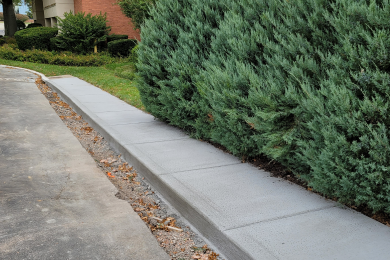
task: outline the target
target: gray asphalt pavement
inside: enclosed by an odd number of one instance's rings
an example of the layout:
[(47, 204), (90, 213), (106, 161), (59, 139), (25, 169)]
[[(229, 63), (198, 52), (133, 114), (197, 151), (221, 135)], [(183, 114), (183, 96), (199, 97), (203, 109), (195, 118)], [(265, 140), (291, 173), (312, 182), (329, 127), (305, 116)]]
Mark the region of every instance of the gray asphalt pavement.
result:
[(126, 202), (115, 197), (117, 190), (97, 167), (94, 161), (59, 118), (34, 83), (36, 76), (32, 73), (0, 66), (0, 259), (5, 260), (32, 259), (42, 260), (49, 259), (129, 259), (137, 260), (146, 259), (170, 259), (166, 253), (160, 248), (156, 240), (139, 217)]

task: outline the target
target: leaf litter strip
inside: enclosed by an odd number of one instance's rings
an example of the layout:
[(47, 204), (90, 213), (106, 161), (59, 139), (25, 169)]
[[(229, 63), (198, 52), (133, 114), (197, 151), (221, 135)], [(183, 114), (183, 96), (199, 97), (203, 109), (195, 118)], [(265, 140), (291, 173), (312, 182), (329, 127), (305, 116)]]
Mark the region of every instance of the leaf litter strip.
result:
[(35, 83), (44, 96), (48, 99), (51, 106), (92, 157), (96, 161), (97, 165), (118, 190), (116, 197), (127, 201), (149, 228), (159, 243), (171, 257), (171, 259), (178, 260), (196, 259), (205, 260), (214, 260), (221, 259), (213, 250), (209, 249), (202, 239), (187, 227), (183, 221), (175, 214), (169, 213), (170, 209), (157, 196), (148, 184), (137, 173), (133, 168), (116, 153), (111, 148), (101, 135), (96, 131), (76, 113), (72, 109), (67, 103), (63, 102), (55, 92), (42, 81), (41, 77), (38, 77)]

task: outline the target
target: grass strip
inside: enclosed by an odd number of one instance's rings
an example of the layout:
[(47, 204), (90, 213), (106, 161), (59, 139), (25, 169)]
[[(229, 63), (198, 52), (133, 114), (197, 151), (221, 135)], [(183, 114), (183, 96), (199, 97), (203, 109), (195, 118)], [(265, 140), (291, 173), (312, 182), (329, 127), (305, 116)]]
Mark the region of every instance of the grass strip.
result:
[(79, 78), (117, 97), (131, 105), (145, 111), (145, 108), (142, 103), (140, 97), (139, 92), (135, 85), (133, 68), (133, 64), (127, 61), (110, 64), (99, 67), (87, 67), (65, 66), (42, 64), (28, 62), (24, 62), (0, 59), (0, 64), (30, 69), (42, 73), (48, 77), (52, 76), (69, 75)]

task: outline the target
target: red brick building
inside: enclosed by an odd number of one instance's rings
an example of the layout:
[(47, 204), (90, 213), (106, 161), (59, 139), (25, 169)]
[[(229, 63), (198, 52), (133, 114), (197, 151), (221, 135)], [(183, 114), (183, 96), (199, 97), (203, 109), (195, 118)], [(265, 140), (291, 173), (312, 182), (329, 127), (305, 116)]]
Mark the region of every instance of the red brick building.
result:
[(64, 18), (63, 13), (71, 11), (75, 13), (81, 12), (90, 13), (94, 15), (102, 13), (106, 13), (108, 22), (107, 25), (111, 27), (111, 33), (128, 35), (130, 39), (136, 39), (140, 40), (139, 30), (135, 31), (131, 22), (131, 19), (127, 18), (122, 12), (119, 6), (115, 4), (117, 0), (35, 0), (33, 8), (34, 14), (34, 20), (48, 27), (57, 23), (57, 17)]

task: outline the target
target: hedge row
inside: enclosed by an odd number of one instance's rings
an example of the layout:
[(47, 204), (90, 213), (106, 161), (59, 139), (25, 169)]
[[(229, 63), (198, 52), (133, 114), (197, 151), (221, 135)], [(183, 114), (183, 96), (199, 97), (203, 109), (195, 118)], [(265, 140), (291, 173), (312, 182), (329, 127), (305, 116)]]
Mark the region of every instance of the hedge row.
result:
[(134, 39), (124, 39), (120, 40), (116, 40), (108, 42), (108, 52), (113, 56), (118, 56), (125, 57), (129, 56), (132, 49), (137, 45), (138, 41)]
[(152, 18), (147, 21), (141, 33), (142, 41), (139, 46), (137, 67), (141, 78), (139, 85), (142, 100), (147, 110), (160, 119), (183, 128), (200, 138), (206, 138), (223, 145), (235, 154), (241, 156), (254, 156), (264, 154), (284, 164), (316, 190), (332, 197), (337, 197), (344, 203), (357, 205), (366, 204), (374, 210), (384, 210), (390, 214), (390, 148), (389, 137), (390, 115), (389, 111), (390, 63), (390, 5), (389, 1), (343, 0), (236, 0), (226, 1), (204, 0), (159, 0), (151, 12)]
[(49, 27), (34, 27), (36, 28), (31, 28), (23, 30), (17, 31), (14, 35), (18, 45), (19, 49), (22, 50), (34, 49), (47, 50), (50, 48), (50, 39), (54, 37), (58, 34), (58, 29)]
[(33, 62), (38, 63), (58, 65), (73, 66), (100, 66), (111, 63), (116, 60), (106, 55), (98, 55), (94, 54), (84, 55), (77, 55), (70, 52), (64, 52), (60, 53), (38, 50), (31, 50), (21, 51), (8, 45), (3, 45), (0, 49), (0, 58), (11, 60)]

